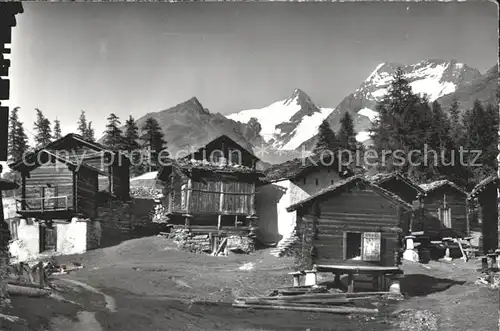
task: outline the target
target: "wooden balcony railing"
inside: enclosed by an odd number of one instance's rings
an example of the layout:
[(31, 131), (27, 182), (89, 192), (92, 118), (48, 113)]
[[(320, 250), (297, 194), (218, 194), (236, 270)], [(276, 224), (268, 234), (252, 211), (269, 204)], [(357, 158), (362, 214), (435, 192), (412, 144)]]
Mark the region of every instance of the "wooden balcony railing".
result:
[(64, 211), (69, 209), (67, 196), (57, 196), (53, 197), (46, 197), (18, 199), (16, 201), (16, 212), (33, 212)]

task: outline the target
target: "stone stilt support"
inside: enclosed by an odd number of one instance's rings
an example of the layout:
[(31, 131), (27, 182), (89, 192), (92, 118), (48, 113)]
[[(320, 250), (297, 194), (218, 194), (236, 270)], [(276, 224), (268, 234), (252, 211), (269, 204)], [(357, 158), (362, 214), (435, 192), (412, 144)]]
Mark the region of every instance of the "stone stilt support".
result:
[(305, 286), (316, 286), (317, 284), (317, 272), (314, 270), (306, 270), (305, 273)]
[(415, 236), (406, 236), (405, 239), (405, 250), (403, 254), (403, 259), (411, 261), (418, 262), (419, 260), (418, 254), (415, 250), (414, 242)]
[(246, 217), (246, 218), (248, 222), (249, 233), (249, 237), (256, 237), (258, 228), (258, 217), (255, 215), (250, 215)]
[(189, 230), (191, 226), (191, 221), (193, 217), (193, 215), (189, 214), (184, 214), (183, 216), (185, 219), (185, 228)]

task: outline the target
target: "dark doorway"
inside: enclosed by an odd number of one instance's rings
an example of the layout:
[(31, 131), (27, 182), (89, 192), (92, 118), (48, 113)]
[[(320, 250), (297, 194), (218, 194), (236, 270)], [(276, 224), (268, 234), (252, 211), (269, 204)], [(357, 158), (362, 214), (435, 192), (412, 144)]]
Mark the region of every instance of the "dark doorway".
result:
[(56, 227), (54, 226), (40, 225), (40, 250), (41, 252), (48, 251), (56, 251), (57, 238), (57, 234)]
[(362, 256), (361, 255), (362, 235), (361, 233), (355, 233), (347, 232), (346, 235), (345, 246), (346, 244), (346, 254), (345, 259), (351, 259)]

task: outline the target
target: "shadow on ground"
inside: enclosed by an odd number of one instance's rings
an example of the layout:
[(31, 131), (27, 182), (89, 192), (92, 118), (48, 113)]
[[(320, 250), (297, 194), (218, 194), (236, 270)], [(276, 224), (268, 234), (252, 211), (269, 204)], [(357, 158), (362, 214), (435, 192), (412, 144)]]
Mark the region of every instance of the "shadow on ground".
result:
[(449, 279), (436, 278), (431, 276), (420, 274), (411, 274), (403, 277), (400, 284), (401, 292), (406, 296), (412, 297), (419, 296), (425, 296), (433, 293), (445, 291), (455, 285), (464, 285), (466, 281), (457, 281)]

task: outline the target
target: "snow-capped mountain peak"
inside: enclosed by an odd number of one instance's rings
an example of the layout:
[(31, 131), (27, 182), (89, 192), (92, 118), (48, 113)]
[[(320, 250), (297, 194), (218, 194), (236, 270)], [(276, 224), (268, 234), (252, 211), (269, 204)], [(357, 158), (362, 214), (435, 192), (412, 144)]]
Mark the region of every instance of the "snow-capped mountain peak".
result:
[(244, 123), (247, 123), (253, 117), (257, 119), (262, 127), (261, 134), (265, 140), (277, 149), (290, 150), (296, 149), (303, 141), (308, 139), (316, 134), (319, 124), (334, 110), (331, 108), (318, 108), (307, 94), (297, 87), (289, 97), (281, 101), (277, 101), (266, 107), (258, 109), (245, 110), (226, 116), (230, 119)]
[[(479, 71), (455, 60), (426, 59), (415, 64), (407, 65), (391, 62), (380, 63), (367, 77), (354, 92), (346, 97), (327, 118), (333, 130), (337, 131), (340, 126), (340, 118), (345, 112), (349, 112), (353, 117), (355, 122), (355, 128), (358, 133), (357, 140), (363, 142), (369, 138), (368, 130), (377, 117), (376, 105), (387, 93), (397, 69), (401, 67), (414, 93), (427, 96), (430, 102), (454, 92), (461, 87), (481, 76)], [(306, 148), (311, 148), (314, 144), (314, 139), (310, 139), (304, 143)]]
[(454, 60), (447, 61), (436, 59), (429, 59), (410, 65), (402, 65), (398, 63), (381, 63), (376, 68), (366, 79), (355, 93), (369, 99), (378, 100), (386, 94), (397, 69), (401, 68), (410, 82), (413, 92), (422, 95), (426, 94), (431, 102), (444, 95), (455, 92), (456, 88), (464, 83), (480, 76), (480, 72), (476, 70)]

